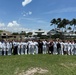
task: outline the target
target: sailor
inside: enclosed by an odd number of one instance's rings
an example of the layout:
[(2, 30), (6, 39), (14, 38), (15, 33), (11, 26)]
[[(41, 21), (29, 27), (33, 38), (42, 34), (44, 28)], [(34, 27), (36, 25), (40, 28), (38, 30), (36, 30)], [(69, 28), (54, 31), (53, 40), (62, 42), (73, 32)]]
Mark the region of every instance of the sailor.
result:
[(35, 39), (34, 45), (35, 43), (35, 53), (38, 54), (38, 43)]
[(67, 40), (65, 40), (64, 45), (64, 54), (67, 54), (68, 49), (68, 45)]
[(33, 39), (31, 43), (30, 42), (31, 50), (31, 54), (33, 54), (34, 56), (35, 50), (35, 44)]
[(25, 54), (24, 53), (23, 46), (23, 40), (21, 43), (21, 55)]
[(2, 44), (3, 54), (4, 55), (8, 54), (7, 53), (6, 50), (7, 52), (7, 44), (5, 40)]
[(57, 54), (57, 41), (55, 40), (54, 39), (53, 44), (54, 49), (53, 54)]
[(69, 40), (67, 45), (68, 49), (68, 52), (67, 50), (69, 56), (71, 53), (70, 54), (71, 50), (71, 44)]
[(47, 52), (47, 44), (46, 40), (44, 40), (42, 41), (43, 45), (43, 54), (46, 54)]
[(28, 44), (26, 40), (23, 44), (24, 54), (27, 55), (27, 48)]
[(8, 55), (12, 55), (12, 42), (10, 40), (8, 46), (9, 46), (8, 53)]
[(38, 53), (41, 54), (42, 54), (42, 48), (43, 44), (41, 40), (38, 40)]
[(60, 54), (61, 50), (61, 45), (59, 40), (58, 39), (57, 46), (57, 54)]
[(49, 48), (51, 41), (49, 40), (45, 41), (47, 42), (47, 53), (50, 53)]
[(17, 50), (18, 46), (17, 41), (13, 41), (13, 54), (16, 55), (17, 54)]
[(2, 43), (0, 41), (0, 55), (2, 55)]
[(7, 55), (9, 55), (9, 50), (10, 46), (9, 41), (6, 42), (7, 46), (6, 47)]
[(74, 41), (71, 41), (71, 55), (75, 54), (74, 53), (74, 43), (75, 45)]
[(32, 41), (31, 38), (28, 42), (28, 54), (31, 54), (31, 45)]
[(49, 43), (49, 52), (47, 53), (52, 54), (53, 54), (54, 47), (53, 46), (53, 40), (50, 40)]
[(17, 53), (19, 56), (21, 53), (21, 45), (20, 41), (16, 44), (18, 44)]
[(76, 41), (74, 44), (74, 55), (76, 55)]
[(61, 45), (61, 50), (60, 54), (63, 55), (64, 54), (63, 51), (64, 47), (64, 43), (61, 39), (60, 43)]

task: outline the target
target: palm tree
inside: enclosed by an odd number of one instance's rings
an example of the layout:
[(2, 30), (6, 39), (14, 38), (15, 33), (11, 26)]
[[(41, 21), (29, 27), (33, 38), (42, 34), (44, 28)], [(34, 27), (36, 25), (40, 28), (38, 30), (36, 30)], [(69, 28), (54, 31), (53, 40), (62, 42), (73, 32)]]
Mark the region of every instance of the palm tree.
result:
[(57, 28), (62, 28), (62, 22), (61, 18), (58, 18), (57, 21)]
[(56, 30), (57, 21), (54, 17), (54, 19), (52, 19), (50, 23), (52, 24), (50, 25), (54, 25), (54, 29)]
[(62, 19), (58, 19), (58, 26), (57, 27), (61, 29), (62, 27), (62, 32), (61, 33), (62, 35), (60, 36), (63, 36), (63, 40), (65, 38), (63, 29), (65, 29), (65, 33), (67, 30), (67, 25), (69, 24), (69, 20), (64, 18), (65, 19), (60, 20)]
[(76, 19), (73, 18), (70, 23), (72, 26), (73, 24), (73, 33), (75, 31), (76, 21)]
[(62, 22), (61, 18), (58, 18), (57, 20), (57, 24), (60, 24), (61, 20)]
[(69, 20), (64, 18), (62, 21), (62, 27), (65, 28), (65, 33), (67, 30), (67, 25), (69, 24)]

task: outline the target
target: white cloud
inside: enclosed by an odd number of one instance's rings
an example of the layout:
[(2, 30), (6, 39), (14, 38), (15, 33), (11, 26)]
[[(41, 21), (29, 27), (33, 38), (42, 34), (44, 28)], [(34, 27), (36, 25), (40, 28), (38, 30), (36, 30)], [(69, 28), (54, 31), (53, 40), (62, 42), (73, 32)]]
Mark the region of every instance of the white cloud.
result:
[(31, 11), (28, 12), (30, 16), (32, 13)]
[(32, 12), (30, 10), (29, 12), (26, 12), (20, 13), (24, 16), (32, 15)]
[[(11, 22), (9, 22), (6, 24), (5, 23), (0, 23), (0, 30), (6, 30), (6, 31), (10, 31), (10, 32), (21, 32), (22, 31), (28, 32), (31, 31), (32, 32), (32, 31), (40, 28), (44, 29), (46, 26), (45, 26), (45, 23), (47, 26), (48, 22), (45, 21), (39, 18), (20, 18), (18, 22), (17, 21), (11, 21)], [(25, 22), (28, 21), (29, 23), (26, 23), (25, 26), (28, 27), (26, 28), (24, 26), (20, 24), (20, 20), (25, 20)], [(32, 24), (32, 23), (34, 23)], [(29, 24), (30, 23), (30, 24)], [(28, 25), (28, 26), (27, 26)], [(35, 26), (36, 25), (36, 26)]]
[(4, 23), (0, 23), (0, 27), (4, 27), (6, 25)]
[(22, 3), (22, 5), (23, 7), (32, 2), (32, 0), (24, 0)]
[(11, 21), (13, 22), (9, 22), (7, 26), (8, 27), (19, 27), (19, 24), (15, 21)]
[(23, 31), (28, 32), (31, 30), (32, 31), (31, 29), (25, 28), (20, 25), (17, 21), (11, 21), (13, 22), (9, 22), (7, 25), (4, 23), (0, 23), (0, 30), (4, 30), (12, 32), (19, 32)]

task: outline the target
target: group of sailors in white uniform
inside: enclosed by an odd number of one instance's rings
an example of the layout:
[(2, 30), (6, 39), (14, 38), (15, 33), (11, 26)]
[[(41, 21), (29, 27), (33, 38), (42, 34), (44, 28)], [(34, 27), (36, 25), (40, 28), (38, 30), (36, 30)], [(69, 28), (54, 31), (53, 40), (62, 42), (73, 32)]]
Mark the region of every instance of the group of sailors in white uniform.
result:
[[(0, 55), (14, 55), (12, 54), (17, 55), (15, 54), (20, 55), (34, 54), (32, 55), (37, 54), (41, 54), (39, 53), (44, 54), (48, 54), (46, 53), (51, 54), (56, 54), (57, 55), (58, 54), (63, 55), (67, 54), (65, 55), (76, 55), (76, 43), (74, 41), (70, 41), (64, 40), (66, 41), (58, 40), (47, 40), (49, 41), (45, 40), (30, 40), (26, 41), (0, 41)], [(41, 46), (41, 50), (40, 52), (40, 48)]]

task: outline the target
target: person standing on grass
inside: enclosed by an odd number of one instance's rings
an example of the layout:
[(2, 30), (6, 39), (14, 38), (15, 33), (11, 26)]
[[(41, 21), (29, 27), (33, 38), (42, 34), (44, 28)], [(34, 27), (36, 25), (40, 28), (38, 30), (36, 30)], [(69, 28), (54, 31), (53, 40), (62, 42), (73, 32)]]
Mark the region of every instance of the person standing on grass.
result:
[(74, 53), (74, 43), (75, 45), (74, 41), (71, 41), (71, 55), (75, 54)]
[(35, 51), (34, 53), (35, 49), (35, 44), (33, 39), (32, 42), (30, 44), (30, 54), (33, 54), (34, 56)]
[(59, 40), (58, 39), (57, 46), (57, 54), (60, 54), (61, 50), (61, 45)]
[(52, 46), (54, 46), (53, 41), (54, 40), (50, 40), (49, 45), (49, 54), (53, 54), (54, 47)]
[(31, 45), (32, 41), (31, 38), (28, 42), (28, 54), (31, 54)]
[(27, 55), (27, 50), (28, 44), (26, 40), (23, 44), (24, 54)]
[(7, 46), (6, 47), (7, 55), (9, 55), (9, 50), (10, 46), (9, 48), (10, 44), (9, 46), (9, 41), (6, 42)]
[(12, 53), (12, 43), (13, 42), (9, 41), (9, 46), (8, 55), (11, 55)]
[(68, 45), (67, 40), (65, 40), (64, 45), (64, 53), (66, 56), (68, 49)]
[(2, 46), (3, 48), (3, 55), (7, 55), (7, 45), (6, 41), (4, 41)]
[(57, 41), (55, 40), (53, 41), (54, 47), (53, 45), (54, 49), (53, 54), (57, 54)]
[(2, 43), (0, 41), (0, 55), (2, 55)]
[(17, 54), (20, 55), (21, 53), (21, 42), (19, 42), (21, 41), (17, 42), (18, 46), (17, 50)]
[(19, 41), (13, 41), (13, 54), (16, 55), (17, 53), (18, 44), (16, 43)]
[(64, 43), (61, 39), (60, 43), (61, 45), (61, 52), (60, 50), (61, 55), (65, 54), (63, 53), (64, 47)]
[(35, 53), (38, 54), (38, 44), (37, 40), (34, 41), (35, 47)]
[(21, 41), (21, 55), (25, 54), (24, 53), (23, 46), (23, 41)]
[(42, 46), (43, 44), (41, 40), (38, 40), (38, 54), (42, 54)]
[(50, 40), (46, 40), (47, 44), (46, 47), (47, 45), (47, 53), (49, 53), (49, 48)]
[(76, 41), (74, 44), (74, 55), (76, 55)]
[(44, 39), (42, 43), (43, 43), (43, 54), (46, 54), (47, 52), (47, 43), (45, 39)]
[(67, 54), (70, 55), (71, 53), (71, 42), (69, 40), (67, 45), (68, 47)]

